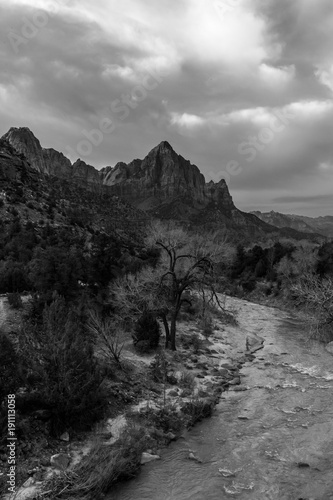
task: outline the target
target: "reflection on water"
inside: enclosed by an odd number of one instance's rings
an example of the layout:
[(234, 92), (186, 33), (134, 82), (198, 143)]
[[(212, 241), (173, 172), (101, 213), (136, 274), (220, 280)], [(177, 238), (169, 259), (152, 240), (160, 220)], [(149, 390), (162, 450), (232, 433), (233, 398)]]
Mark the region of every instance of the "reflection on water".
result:
[[(260, 334), (265, 340), (265, 346), (253, 363), (246, 364), (242, 371), (242, 382), (249, 390), (242, 392), (228, 392), (224, 394), (213, 418), (207, 420), (185, 435), (185, 439), (172, 444), (162, 455), (162, 460), (145, 466), (137, 478), (118, 487), (108, 495), (108, 500), (211, 500), (232, 498), (260, 500), (295, 500), (302, 499), (329, 500), (333, 498), (333, 357), (326, 352), (322, 345), (314, 342), (309, 343), (304, 336), (304, 326), (296, 319), (287, 317), (285, 313), (231, 298), (240, 313), (240, 320), (246, 322), (247, 330)], [(198, 463), (188, 460), (188, 449), (194, 450), (203, 463)]]

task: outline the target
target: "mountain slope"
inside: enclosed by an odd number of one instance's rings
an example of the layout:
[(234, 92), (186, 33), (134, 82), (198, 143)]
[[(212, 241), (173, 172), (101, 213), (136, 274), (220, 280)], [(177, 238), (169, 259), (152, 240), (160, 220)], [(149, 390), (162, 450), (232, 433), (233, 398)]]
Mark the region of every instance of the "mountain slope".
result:
[(313, 218), (291, 214), (282, 214), (274, 211), (263, 213), (259, 211), (250, 212), (265, 222), (279, 228), (290, 228), (305, 233), (314, 234), (312, 233), (320, 234), (326, 237), (333, 237), (333, 216), (328, 216)]

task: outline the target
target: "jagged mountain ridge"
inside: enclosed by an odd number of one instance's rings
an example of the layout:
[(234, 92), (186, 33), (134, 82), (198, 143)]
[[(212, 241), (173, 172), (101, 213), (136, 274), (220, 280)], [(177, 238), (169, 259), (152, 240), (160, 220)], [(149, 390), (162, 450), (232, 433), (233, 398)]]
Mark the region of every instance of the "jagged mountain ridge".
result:
[(149, 198), (155, 198), (158, 205), (161, 200), (179, 196), (187, 198), (202, 207), (213, 201), (222, 201), (226, 206), (233, 207), (232, 199), (224, 180), (216, 184), (212, 182), (206, 184), (205, 179), (198, 168), (176, 153), (167, 141), (162, 141), (157, 147), (153, 148), (143, 160), (136, 159), (128, 164), (120, 162), (113, 167), (105, 167), (99, 171), (79, 158), (74, 164), (61, 153), (51, 148), (47, 149), (43, 148), (39, 141), (27, 127), (18, 128), (12, 127), (3, 137), (20, 153), (26, 157), (32, 168), (42, 174), (51, 175), (67, 179), (88, 187), (92, 185), (102, 185), (112, 187), (114, 192), (128, 199), (136, 205), (144, 202)]
[(313, 218), (305, 216), (290, 214), (284, 214), (273, 211), (263, 213), (259, 211), (250, 212), (265, 222), (279, 228), (291, 228), (295, 230), (310, 234), (317, 233), (321, 234), (326, 237), (333, 237), (333, 216), (324, 216)]
[(155, 217), (180, 220), (193, 227), (203, 227), (207, 229), (227, 229), (238, 237), (242, 236), (254, 237), (269, 234), (288, 236), (299, 238), (304, 237), (291, 229), (279, 230), (254, 215), (240, 211), (234, 204), (225, 181), (207, 183), (199, 168), (175, 152), (167, 141), (163, 141), (149, 152), (143, 160), (136, 159), (128, 164), (120, 162), (113, 167), (105, 167), (99, 171), (92, 166), (79, 159), (72, 165), (69, 159), (53, 149), (42, 148), (40, 142), (27, 127), (11, 128), (3, 137), (18, 153), (24, 155), (32, 170), (42, 175), (57, 177), (93, 191), (97, 189), (119, 196), (137, 208), (142, 210)]

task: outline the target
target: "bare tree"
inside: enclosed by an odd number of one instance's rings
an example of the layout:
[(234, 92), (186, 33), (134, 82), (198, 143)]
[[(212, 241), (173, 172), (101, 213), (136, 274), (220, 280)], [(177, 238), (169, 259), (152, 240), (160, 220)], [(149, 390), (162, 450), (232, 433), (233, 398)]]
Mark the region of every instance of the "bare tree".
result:
[(161, 273), (160, 268), (145, 267), (136, 274), (131, 273), (114, 281), (110, 286), (110, 297), (115, 309), (115, 314), (119, 320), (126, 321), (132, 325), (145, 311), (148, 311), (161, 319), (165, 328), (166, 339), (169, 339), (169, 327), (167, 319), (167, 315), (169, 311), (168, 295), (168, 291), (161, 281)]
[(314, 275), (309, 274), (304, 277), (296, 284), (291, 287), (292, 292), (294, 293), (299, 302), (304, 303), (308, 306), (312, 314), (314, 327), (316, 336), (322, 339), (329, 337), (332, 337), (333, 313), (333, 282), (332, 278), (321, 279)]
[(94, 310), (90, 310), (88, 318), (87, 327), (93, 336), (98, 346), (106, 357), (110, 357), (114, 359), (119, 366), (120, 364), (120, 358), (124, 345), (123, 339), (124, 333), (121, 328), (121, 325), (117, 322), (117, 318), (108, 318), (104, 319)]
[(170, 332), (166, 339), (166, 345), (170, 346), (172, 350), (176, 350), (176, 323), (181, 308), (184, 302), (189, 302), (188, 297), (184, 298), (184, 292), (190, 292), (200, 288), (203, 292), (207, 289), (214, 294), (218, 303), (218, 298), (214, 288), (216, 277), (216, 269), (219, 262), (227, 253), (226, 240), (220, 241), (213, 234), (209, 236), (191, 235), (181, 227), (167, 226), (157, 223), (152, 228), (151, 237), (162, 250), (160, 269), (161, 273), (160, 286), (165, 286), (168, 294), (170, 321)]
[(214, 287), (217, 275), (218, 263), (231, 254), (226, 241), (213, 234), (209, 236), (192, 235), (185, 230), (172, 224), (167, 225), (159, 222), (153, 224), (147, 240), (147, 244), (157, 246), (161, 249), (161, 253), (158, 265), (154, 268), (146, 267), (136, 274), (130, 274), (114, 282), (110, 288), (112, 301), (118, 314), (135, 320), (145, 311), (151, 312), (161, 319), (164, 325), (166, 340), (166, 347), (176, 350), (176, 325), (179, 313), (184, 302), (189, 302), (188, 294), (184, 293), (200, 289), (202, 293), (213, 294), (219, 305), (219, 301)]

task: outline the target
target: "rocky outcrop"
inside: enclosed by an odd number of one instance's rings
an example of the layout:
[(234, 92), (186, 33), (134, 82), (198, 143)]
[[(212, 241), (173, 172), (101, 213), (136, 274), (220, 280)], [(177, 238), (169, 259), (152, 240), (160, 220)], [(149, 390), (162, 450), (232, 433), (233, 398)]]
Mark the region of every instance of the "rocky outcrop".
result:
[(196, 209), (206, 208), (212, 202), (229, 210), (235, 208), (227, 186), (224, 180), (216, 184), (212, 182), (206, 184), (204, 176), (197, 167), (176, 153), (167, 141), (163, 141), (156, 147), (142, 160), (137, 159), (128, 164), (120, 162), (112, 169), (108, 167), (102, 171), (103, 183), (112, 187), (117, 194), (123, 196), (136, 205), (146, 209), (153, 208), (175, 199), (179, 199)]
[(5, 181), (12, 181), (23, 182), (26, 177), (32, 175), (33, 173), (31, 170), (29, 165), (24, 156), (17, 153), (7, 140), (3, 139), (0, 139), (0, 180)]
[(90, 165), (79, 159), (72, 165), (71, 176), (71, 180), (81, 185), (82, 186), (89, 187), (89, 185), (101, 185), (102, 181), (100, 172)]
[(37, 170), (40, 174), (52, 175), (60, 177), (70, 178), (72, 169), (71, 161), (61, 153), (51, 148), (49, 149), (43, 149), (39, 141), (27, 127), (17, 128), (13, 127), (2, 137), (5, 139), (14, 147), (17, 152), (24, 155), (33, 169)]

